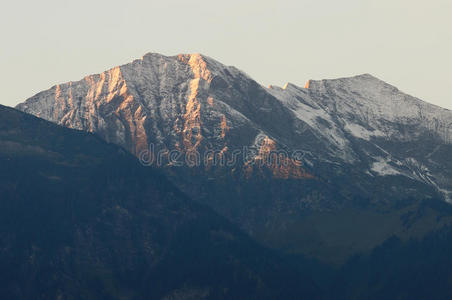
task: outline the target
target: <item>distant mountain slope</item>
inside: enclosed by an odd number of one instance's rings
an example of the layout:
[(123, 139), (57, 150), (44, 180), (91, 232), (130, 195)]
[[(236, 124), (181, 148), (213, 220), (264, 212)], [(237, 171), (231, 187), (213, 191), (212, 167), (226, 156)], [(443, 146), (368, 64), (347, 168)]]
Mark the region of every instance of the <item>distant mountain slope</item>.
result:
[(10, 108), (0, 106), (0, 293), (4, 299), (268, 299), (282, 299), (317, 298), (320, 292), (314, 283), (272, 252), (259, 246), (227, 221), (209, 209), (193, 202), (172, 185), (156, 170), (139, 165), (136, 159), (121, 148), (103, 141), (95, 135), (61, 127)]
[[(170, 180), (195, 200), (208, 205), (238, 225), (260, 242), (287, 252), (308, 254), (326, 260), (343, 261), (357, 252), (369, 251), (396, 232), (405, 237), (421, 235), (443, 224), (417, 220), (420, 230), (407, 229), (400, 217), (425, 199), (450, 200), (452, 188), (452, 144), (452, 112), (426, 103), (402, 93), (395, 88), (369, 75), (332, 80), (310, 81), (304, 89), (288, 83), (285, 87), (263, 87), (241, 71), (199, 54), (168, 56), (150, 53), (130, 63), (84, 79), (55, 86), (34, 96), (16, 108), (64, 126), (97, 133), (105, 140), (122, 146), (146, 163), (152, 162), (163, 170)], [(175, 153), (182, 154), (182, 161), (173, 162), (170, 155)], [(161, 154), (161, 160), (158, 164), (154, 158)], [(232, 164), (221, 164), (222, 159)], [(317, 251), (321, 244), (324, 251)]]

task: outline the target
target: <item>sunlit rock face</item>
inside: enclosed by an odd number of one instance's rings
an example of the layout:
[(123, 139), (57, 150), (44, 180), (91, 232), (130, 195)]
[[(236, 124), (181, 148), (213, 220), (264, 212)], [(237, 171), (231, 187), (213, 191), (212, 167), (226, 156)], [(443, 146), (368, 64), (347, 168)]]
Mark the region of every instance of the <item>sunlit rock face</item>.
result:
[[(203, 155), (207, 150), (222, 151), (229, 156), (232, 150), (256, 146), (254, 142), (259, 135), (264, 133), (274, 141), (276, 147), (284, 145), (291, 140), (291, 121), (286, 108), (263, 88), (242, 72), (233, 67), (227, 67), (207, 57), (197, 54), (168, 57), (156, 54), (147, 54), (141, 59), (120, 67), (116, 67), (99, 75), (88, 76), (81, 81), (58, 85), (29, 99), (17, 108), (67, 127), (96, 132), (108, 141), (121, 145), (137, 156), (154, 144), (155, 150), (176, 149), (184, 153), (196, 151)], [(299, 173), (304, 169), (292, 163), (288, 172)]]
[[(297, 239), (284, 233), (296, 233), (299, 222), (307, 213), (335, 211), (359, 201), (369, 204), (395, 203), (407, 199), (441, 198), (450, 201), (452, 196), (452, 112), (404, 94), (394, 87), (368, 74), (333, 80), (309, 80), (304, 88), (288, 83), (282, 88), (275, 86), (263, 87), (237, 68), (224, 65), (204, 55), (190, 53), (171, 57), (150, 53), (130, 63), (78, 81), (58, 85), (36, 95), (16, 107), (21, 110), (67, 127), (95, 132), (107, 141), (118, 144), (140, 158), (162, 154), (163, 158), (158, 166), (183, 190), (197, 200), (208, 204), (266, 244), (299, 250)], [(173, 150), (181, 154), (183, 164), (177, 165), (169, 159)]]

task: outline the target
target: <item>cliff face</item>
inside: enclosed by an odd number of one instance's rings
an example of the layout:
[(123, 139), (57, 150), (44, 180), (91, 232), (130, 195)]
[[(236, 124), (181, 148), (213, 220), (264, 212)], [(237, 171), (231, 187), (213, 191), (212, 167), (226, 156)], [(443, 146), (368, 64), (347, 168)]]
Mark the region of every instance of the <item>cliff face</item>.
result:
[[(195, 199), (209, 205), (267, 244), (303, 252), (308, 250), (297, 247), (305, 241), (298, 241), (290, 235), (299, 232), (300, 224), (307, 214), (324, 213), (353, 206), (357, 199), (368, 205), (387, 205), (415, 199), (427, 199), (439, 197), (450, 201), (452, 188), (452, 112), (426, 103), (406, 94), (370, 75), (364, 75), (333, 80), (311, 81), (303, 88), (288, 83), (284, 88), (274, 87), (264, 88), (238, 69), (224, 65), (206, 56), (195, 54), (169, 57), (157, 54), (146, 54), (143, 58), (100, 74), (86, 77), (81, 81), (62, 84), (33, 96), (16, 108), (67, 127), (95, 132), (107, 141), (120, 145), (141, 159), (143, 163), (158, 165), (178, 186)], [(177, 162), (172, 159), (173, 153), (179, 154)], [(327, 241), (334, 243), (328, 236)]]

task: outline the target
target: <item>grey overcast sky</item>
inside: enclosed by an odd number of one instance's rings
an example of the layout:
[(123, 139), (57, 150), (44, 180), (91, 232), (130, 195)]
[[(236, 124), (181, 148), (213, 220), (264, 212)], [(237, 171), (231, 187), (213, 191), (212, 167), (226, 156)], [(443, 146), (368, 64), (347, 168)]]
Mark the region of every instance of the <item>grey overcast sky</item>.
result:
[(156, 52), (168, 55), (198, 52), (239, 68), (264, 85), (282, 85), (288, 81), (301, 86), (309, 79), (335, 78), (370, 73), (408, 93), (429, 102), (452, 109), (452, 0), (316, 0), (278, 1), (258, 0), (225, 1), (205, 0), (126, 1), (82, 0), (75, 1), (55, 0), (25, 1), (2, 1), (0, 12), (0, 79), (2, 83), (1, 104), (13, 106), (40, 91), (62, 82), (79, 80), (86, 75), (101, 72), (111, 67), (129, 62), (148, 52)]

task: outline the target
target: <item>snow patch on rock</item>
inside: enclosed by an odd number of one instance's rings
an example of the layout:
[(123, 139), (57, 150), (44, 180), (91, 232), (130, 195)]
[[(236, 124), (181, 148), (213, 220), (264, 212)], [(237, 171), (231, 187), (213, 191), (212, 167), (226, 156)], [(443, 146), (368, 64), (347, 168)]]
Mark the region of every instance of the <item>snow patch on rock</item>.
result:
[(377, 161), (374, 162), (371, 167), (371, 170), (381, 176), (400, 175), (402, 174), (392, 166), (389, 164), (390, 160), (380, 157), (376, 157)]
[(385, 135), (382, 131), (378, 130), (375, 130), (371, 131), (358, 124), (350, 123), (346, 123), (344, 129), (355, 137), (369, 141), (371, 140), (371, 137), (384, 137)]

